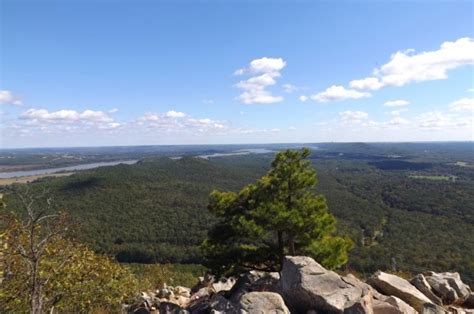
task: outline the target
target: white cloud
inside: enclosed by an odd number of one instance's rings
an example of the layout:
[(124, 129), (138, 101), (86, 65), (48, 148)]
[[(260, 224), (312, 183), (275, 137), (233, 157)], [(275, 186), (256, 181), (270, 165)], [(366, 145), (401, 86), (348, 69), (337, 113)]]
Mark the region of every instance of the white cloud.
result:
[(283, 88), (286, 93), (292, 93), (299, 90), (300, 89), (296, 86), (291, 84), (283, 84)]
[(390, 125), (404, 125), (409, 123), (409, 120), (406, 119), (399, 116), (395, 116), (387, 123)]
[(342, 123), (347, 124), (360, 123), (368, 119), (368, 113), (361, 111), (352, 111), (348, 110), (339, 113), (339, 116)]
[(308, 97), (304, 95), (300, 95), (302, 96), (299, 96), (299, 100), (302, 102), (306, 102), (308, 99)]
[(186, 116), (186, 114), (182, 112), (178, 112), (173, 110), (171, 110), (166, 113), (167, 118), (168, 117), (173, 118), (182, 118)]
[(214, 100), (212, 99), (204, 99), (201, 101), (205, 104), (213, 104), (214, 102)]
[(119, 110), (120, 109), (114, 108), (109, 110), (108, 109), (108, 113), (113, 114), (118, 112)]
[(0, 90), (0, 104), (6, 104), (10, 105), (21, 106), (23, 105), (21, 101), (12, 95), (11, 91), (5, 90)]
[(350, 99), (357, 99), (371, 97), (371, 93), (356, 91), (357, 90), (346, 89), (342, 86), (333, 85), (325, 90), (325, 91), (311, 96), (311, 100), (312, 99), (319, 102), (323, 102), (336, 101)]
[(139, 126), (143, 126), (149, 129), (157, 130), (172, 133), (188, 132), (193, 133), (197, 132), (200, 133), (214, 131), (224, 130), (229, 127), (226, 123), (207, 118), (194, 118), (182, 112), (177, 112), (172, 110), (163, 114), (159, 113), (146, 113), (134, 122)]
[(452, 70), (465, 65), (470, 65), (474, 64), (474, 40), (466, 37), (452, 42), (443, 42), (438, 50), (417, 53), (412, 49), (397, 52), (391, 55), (389, 62), (374, 70), (373, 76), (358, 80), (354, 80), (349, 83), (350, 87), (363, 90), (376, 90), (386, 86), (403, 86), (413, 82), (417, 82), (446, 79), (448, 71)]
[(403, 100), (392, 100), (384, 103), (384, 106), (393, 107), (400, 107), (409, 105), (409, 101)]
[(286, 63), (282, 58), (266, 58), (256, 59), (252, 61), (247, 69), (241, 69), (236, 71), (240, 75), (246, 73), (250, 73), (255, 75), (246, 80), (238, 82), (235, 86), (243, 90), (243, 93), (238, 98), (243, 104), (257, 104), (255, 103), (266, 104), (283, 101), (283, 97), (279, 96), (275, 96), (265, 88), (276, 84), (276, 78), (280, 77), (281, 75), (279, 71), (285, 67)]
[(30, 120), (36, 120), (42, 122), (58, 121), (61, 122), (75, 122), (79, 121), (86, 122), (111, 122), (114, 120), (105, 113), (101, 111), (85, 110), (83, 112), (79, 112), (75, 110), (70, 110), (66, 109), (50, 112), (45, 109), (36, 109), (32, 108), (22, 113), (20, 116), (21, 119)]
[(473, 111), (474, 113), (474, 98), (463, 98), (453, 102), (449, 105), (450, 110), (453, 111)]
[(393, 86), (401, 86), (413, 82), (446, 79), (448, 71), (462, 66), (474, 63), (474, 41), (470, 38), (461, 38), (453, 42), (444, 42), (438, 50), (419, 53), (415, 55), (414, 50), (399, 51), (392, 55), (390, 61), (378, 69), (373, 72), (380, 77), (384, 85)]
[(349, 84), (350, 87), (356, 89), (361, 89), (366, 90), (364, 89), (373, 90), (377, 90), (383, 87), (383, 83), (379, 81), (379, 79), (375, 77), (367, 77), (367, 78), (356, 80), (351, 81)]

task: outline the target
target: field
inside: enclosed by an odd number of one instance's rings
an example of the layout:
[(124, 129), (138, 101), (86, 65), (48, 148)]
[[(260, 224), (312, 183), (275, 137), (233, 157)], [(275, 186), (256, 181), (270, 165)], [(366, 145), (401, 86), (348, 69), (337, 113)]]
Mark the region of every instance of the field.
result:
[(43, 178), (54, 177), (60, 177), (69, 176), (75, 173), (73, 172), (66, 172), (62, 173), (46, 174), (42, 175), (26, 176), (22, 177), (6, 178), (0, 178), (0, 186), (5, 186), (13, 184), (22, 184), (32, 182), (39, 179)]

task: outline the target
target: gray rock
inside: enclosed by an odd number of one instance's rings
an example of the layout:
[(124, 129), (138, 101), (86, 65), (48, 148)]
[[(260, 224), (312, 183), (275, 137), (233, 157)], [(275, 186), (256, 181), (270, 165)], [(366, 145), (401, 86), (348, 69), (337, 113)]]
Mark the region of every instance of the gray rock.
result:
[(212, 313), (219, 314), (217, 313), (239, 314), (239, 306), (225, 298), (222, 294), (214, 294), (211, 298), (208, 297), (196, 300), (189, 305), (187, 309), (192, 313)]
[(240, 298), (246, 293), (256, 291), (266, 291), (279, 293), (279, 273), (269, 273), (257, 271), (250, 271), (243, 274), (239, 277), (237, 281), (228, 294), (228, 299), (234, 302), (239, 302)]
[(417, 311), (421, 312), (425, 303), (432, 303), (432, 301), (421, 292), (414, 286), (404, 279), (394, 275), (379, 271), (372, 275), (367, 282), (380, 292), (387, 295), (395, 296), (400, 299), (404, 301), (413, 307)]
[(389, 297), (386, 299), (390, 302), (374, 299), (373, 302), (373, 313), (376, 314), (414, 314), (418, 313), (416, 310), (403, 301), (395, 297)]
[(236, 281), (235, 278), (231, 277), (229, 278), (223, 278), (216, 282), (211, 285), (213, 292), (217, 293), (221, 291), (227, 291), (231, 290), (234, 285)]
[(361, 299), (364, 294), (363, 289), (359, 287), (346, 282), (338, 275), (334, 272), (327, 270), (311, 258), (302, 256), (287, 256), (284, 260), (281, 275), (281, 287), (283, 296), (285, 301), (292, 310), (298, 313), (304, 313), (310, 310), (332, 313), (343, 313), (344, 309), (348, 308)]
[(425, 304), (421, 313), (422, 314), (449, 314), (449, 312), (442, 307), (434, 304), (430, 304), (428, 303), (426, 304)]
[(441, 298), (444, 304), (462, 304), (467, 300), (471, 293), (470, 287), (462, 282), (459, 273), (451, 273), (447, 272), (443, 273), (427, 272), (423, 274), (434, 292)]
[(474, 293), (471, 292), (469, 296), (467, 298), (463, 304), (463, 307), (471, 309), (474, 309)]
[(427, 281), (426, 280), (423, 274), (418, 274), (418, 275), (411, 279), (410, 282), (413, 285), (432, 301), (433, 303), (438, 305), (442, 305), (442, 300), (432, 291), (431, 287)]
[(373, 307), (373, 297), (370, 291), (367, 292), (369, 293), (364, 296), (358, 301), (351, 306), (347, 308), (344, 310), (344, 314), (374, 314)]
[(288, 314), (290, 313), (282, 298), (279, 294), (271, 292), (250, 292), (243, 295), (239, 303), (239, 307), (240, 306), (243, 313), (256, 314)]

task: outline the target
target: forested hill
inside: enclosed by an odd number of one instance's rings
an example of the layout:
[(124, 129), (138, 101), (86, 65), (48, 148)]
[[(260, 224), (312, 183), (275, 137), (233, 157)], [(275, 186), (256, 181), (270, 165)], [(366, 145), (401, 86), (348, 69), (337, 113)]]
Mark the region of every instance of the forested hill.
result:
[[(474, 284), (474, 168), (444, 158), (440, 161), (412, 158), (405, 159), (382, 157), (379, 152), (373, 155), (320, 150), (313, 152), (312, 157), (319, 179), (318, 191), (327, 197), (330, 211), (339, 219), (339, 232), (351, 235), (356, 245), (351, 254), (348, 267), (367, 274), (379, 268), (420, 272), (428, 269), (438, 271), (454, 270), (460, 272), (467, 282)], [(166, 262), (199, 263), (201, 259), (197, 246), (203, 239), (209, 226), (214, 222), (206, 209), (209, 191), (216, 188), (236, 191), (265, 173), (274, 154), (261, 155), (231, 156), (207, 160), (190, 157), (174, 160), (168, 158), (146, 159), (135, 165), (122, 165), (81, 172), (69, 177), (45, 179), (29, 185), (35, 189), (49, 188), (55, 194), (57, 206), (68, 210), (79, 224), (80, 238), (97, 250), (115, 255), (121, 262)], [(17, 207), (14, 201), (9, 201), (10, 210)]]

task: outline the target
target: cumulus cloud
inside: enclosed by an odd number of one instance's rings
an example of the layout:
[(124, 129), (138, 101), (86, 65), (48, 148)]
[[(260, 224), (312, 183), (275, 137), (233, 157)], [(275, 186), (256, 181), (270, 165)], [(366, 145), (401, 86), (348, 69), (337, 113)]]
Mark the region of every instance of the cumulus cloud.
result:
[(84, 112), (79, 112), (75, 110), (70, 110), (66, 109), (50, 112), (45, 109), (36, 109), (32, 108), (22, 113), (20, 116), (21, 119), (30, 120), (35, 120), (43, 122), (57, 121), (62, 122), (75, 122), (79, 121), (86, 122), (111, 122), (114, 120), (105, 113), (101, 111), (87, 110), (82, 111)]
[(368, 119), (368, 113), (361, 111), (352, 111), (348, 110), (339, 113), (340, 121), (345, 124), (361, 123), (362, 122)]
[(17, 106), (21, 106), (23, 105), (21, 101), (15, 97), (14, 96), (9, 90), (0, 90), (0, 104), (13, 105)]
[(349, 84), (350, 87), (356, 89), (361, 89), (366, 90), (364, 89), (373, 90), (377, 90), (383, 87), (383, 83), (379, 81), (379, 79), (375, 77), (367, 77), (367, 78), (356, 80), (351, 81)]
[(412, 49), (405, 51), (399, 51), (392, 55), (390, 61), (380, 68), (375, 70), (374, 73), (380, 76), (384, 85), (395, 86), (401, 86), (413, 82), (446, 79), (448, 71), (462, 66), (474, 63), (474, 41), (470, 38), (461, 38), (453, 42), (444, 42), (438, 50), (433, 51), (423, 52), (416, 54)]
[(474, 98), (463, 98), (453, 102), (449, 105), (450, 110), (453, 111), (459, 112), (460, 111), (470, 111), (474, 112)]
[(306, 102), (308, 99), (308, 97), (304, 95), (300, 95), (302, 96), (299, 96), (299, 100), (302, 102)]
[(347, 89), (342, 86), (333, 85), (324, 91), (317, 94), (312, 95), (311, 98), (316, 101), (321, 102), (337, 101), (351, 99), (357, 99), (371, 97), (371, 94), (367, 92), (362, 92), (355, 90)]
[(411, 49), (396, 52), (390, 57), (390, 61), (373, 71), (373, 76), (357, 80), (350, 81), (350, 87), (363, 90), (365, 89), (374, 90), (379, 89), (385, 86), (403, 86), (413, 82), (417, 82), (446, 79), (449, 71), (465, 65), (470, 65), (474, 64), (474, 40), (466, 37), (452, 42), (447, 41), (441, 44), (440, 48), (437, 50), (415, 53), (415, 49)]
[(253, 76), (236, 84), (237, 87), (243, 90), (242, 94), (238, 98), (243, 104), (268, 104), (282, 101), (283, 97), (279, 96), (275, 96), (265, 88), (276, 84), (276, 79), (281, 76), (280, 71), (286, 66), (286, 62), (280, 58), (269, 58), (265, 57), (260, 59), (256, 59), (251, 62), (248, 68), (236, 70), (235, 74), (240, 75), (248, 73), (255, 76)]
[[(349, 86), (352, 90), (345, 89), (343, 86), (331, 86), (324, 92), (314, 95), (313, 99), (324, 102), (345, 99), (356, 99), (366, 97), (370, 95), (361, 91), (375, 91), (387, 86), (403, 86), (415, 82), (446, 79), (449, 71), (466, 65), (470, 65), (474, 64), (474, 40), (466, 37), (453, 41), (448, 41), (441, 44), (440, 48), (436, 50), (417, 53), (412, 49), (397, 52), (391, 55), (390, 60), (379, 68), (374, 69), (372, 75), (364, 78), (350, 81)], [(340, 96), (338, 95), (348, 95), (348, 97)], [(345, 91), (352, 91), (350, 94)]]
[(194, 118), (182, 112), (177, 112), (173, 110), (164, 113), (146, 113), (135, 121), (138, 126), (144, 126), (149, 129), (160, 130), (166, 132), (201, 132), (199, 133), (205, 132), (228, 129), (228, 124), (208, 118)]
[(171, 110), (166, 113), (167, 118), (168, 117), (173, 118), (183, 118), (187, 115), (186, 114), (182, 112), (178, 112), (173, 110)]
[(384, 106), (393, 107), (401, 107), (409, 105), (409, 101), (403, 100), (391, 100), (384, 103)]

